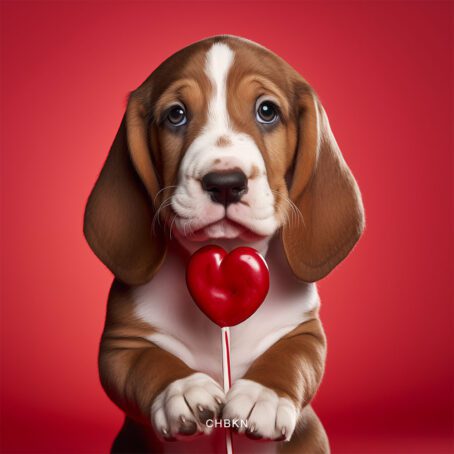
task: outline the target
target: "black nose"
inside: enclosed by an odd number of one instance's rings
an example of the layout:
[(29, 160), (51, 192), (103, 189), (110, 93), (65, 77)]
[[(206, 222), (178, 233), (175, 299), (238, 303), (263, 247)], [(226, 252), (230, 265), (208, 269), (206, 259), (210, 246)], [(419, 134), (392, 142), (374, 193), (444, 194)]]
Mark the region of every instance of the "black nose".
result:
[(215, 203), (219, 203), (225, 206), (239, 201), (243, 194), (247, 192), (247, 176), (241, 171), (231, 171), (227, 172), (211, 172), (205, 175), (202, 179), (202, 186), (204, 190), (208, 192), (211, 198)]

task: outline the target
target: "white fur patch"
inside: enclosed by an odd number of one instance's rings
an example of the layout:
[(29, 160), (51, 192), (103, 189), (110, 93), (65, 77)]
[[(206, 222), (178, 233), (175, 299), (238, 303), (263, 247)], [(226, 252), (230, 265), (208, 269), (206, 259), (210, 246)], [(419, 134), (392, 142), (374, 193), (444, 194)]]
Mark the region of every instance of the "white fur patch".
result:
[[(173, 226), (184, 236), (191, 236), (193, 232), (205, 229), (200, 239), (193, 237), (193, 241), (204, 241), (207, 237), (228, 238), (241, 237), (241, 231), (222, 224), (224, 216), (258, 235), (268, 236), (273, 234), (279, 226), (274, 209), (275, 198), (268, 183), (264, 159), (257, 145), (251, 136), (233, 129), (230, 121), (227, 104), (228, 95), (227, 88), (227, 78), (234, 61), (234, 51), (224, 43), (215, 43), (206, 54), (205, 72), (212, 86), (212, 96), (209, 102), (207, 120), (201, 132), (187, 149), (180, 167), (178, 185), (171, 202), (173, 209), (177, 215)], [(213, 202), (207, 192), (203, 190), (200, 181), (208, 172), (239, 169), (249, 176), (254, 172), (258, 174), (248, 182), (248, 191), (242, 198), (243, 204), (238, 203), (228, 206), (226, 211), (223, 205)], [(216, 144), (220, 136), (229, 138), (229, 145), (220, 147)]]
[(225, 44), (221, 43), (215, 43), (207, 53), (205, 71), (211, 83), (213, 90), (213, 96), (209, 103), (208, 112), (209, 121), (205, 129), (216, 129), (222, 133), (222, 131), (227, 132), (229, 129), (229, 118), (227, 110), (227, 79), (228, 73), (232, 65), (234, 58), (234, 53), (232, 49)]
[[(192, 300), (185, 283), (185, 262), (171, 248), (159, 273), (147, 284), (136, 287), (133, 294), (136, 316), (142, 321), (149, 324), (156, 332), (147, 338), (182, 360), (191, 368), (208, 374), (222, 384), (221, 339), (220, 328), (208, 319)], [(263, 304), (249, 319), (231, 329), (231, 360), (233, 381), (242, 377), (252, 362), (283, 336), (312, 317), (308, 314), (319, 306), (319, 298), (315, 284), (307, 284), (296, 281), (291, 274), (285, 261), (279, 240), (275, 238), (270, 244), (267, 260), (270, 271), (270, 290)]]
[[(221, 330), (203, 314), (192, 300), (186, 288), (184, 271), (185, 263), (171, 247), (162, 268), (152, 281), (134, 289), (135, 313), (138, 318), (153, 327), (156, 332), (147, 338), (179, 358), (195, 370), (208, 375), (221, 384), (222, 379)], [(241, 324), (231, 328), (231, 360), (232, 380), (234, 384), (242, 377), (254, 360), (281, 338), (301, 323), (311, 318), (309, 312), (318, 307), (319, 301), (315, 284), (306, 284), (298, 282), (292, 277), (281, 251), (279, 240), (271, 241), (267, 258), (270, 271), (270, 290), (265, 301), (256, 313), (246, 321)], [(208, 436), (197, 438), (189, 443), (185, 441), (169, 442), (164, 444), (166, 453), (199, 452), (217, 452), (218, 447), (224, 445), (223, 433), (215, 430)], [(180, 398), (172, 402), (172, 409), (167, 410), (167, 405), (163, 396), (155, 400), (153, 406), (153, 426), (162, 433), (162, 427), (169, 427), (169, 433), (177, 427), (176, 414), (182, 412), (190, 417)], [(271, 408), (270, 417), (263, 421), (257, 413), (251, 421), (265, 434), (271, 434), (270, 424), (273, 417), (284, 427), (292, 428), (293, 414), (283, 402), (278, 400), (278, 405)], [(275, 454), (277, 443), (259, 443), (244, 436), (234, 438), (235, 452), (239, 454)], [(233, 403), (230, 408), (236, 408), (245, 404), (241, 401)], [(269, 405), (276, 400), (270, 397), (265, 405)], [(188, 388), (184, 382), (177, 385), (184, 389)], [(199, 400), (204, 401), (206, 396), (200, 396)], [(173, 415), (170, 423), (167, 414)]]
[[(197, 373), (185, 378), (174, 381), (162, 392), (156, 397), (152, 405), (151, 412), (151, 419), (156, 432), (163, 438), (174, 437), (178, 438), (181, 425), (190, 422), (196, 423), (197, 428), (197, 432), (203, 432), (208, 435), (212, 429), (203, 424), (198, 418), (199, 410), (202, 409), (212, 411), (215, 416), (219, 415), (225, 397), (223, 391), (220, 387), (212, 378), (205, 374), (201, 373)], [(186, 435), (181, 438), (187, 438)]]
[(297, 421), (298, 413), (294, 405), (289, 399), (280, 397), (273, 391), (253, 381), (242, 379), (236, 382), (228, 393), (225, 406), (223, 410), (223, 417), (233, 419), (237, 418), (243, 421), (247, 421), (247, 430), (263, 438), (274, 440), (283, 437), (287, 440), (291, 439)]

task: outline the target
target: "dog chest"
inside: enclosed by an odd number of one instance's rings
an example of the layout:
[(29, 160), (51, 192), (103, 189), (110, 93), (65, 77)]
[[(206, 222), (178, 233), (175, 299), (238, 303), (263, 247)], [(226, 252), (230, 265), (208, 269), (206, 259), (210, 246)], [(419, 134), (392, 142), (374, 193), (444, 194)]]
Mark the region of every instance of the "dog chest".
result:
[[(134, 291), (134, 308), (136, 316), (153, 328), (153, 333), (147, 339), (176, 356), (192, 368), (210, 375), (221, 383), (222, 379), (221, 344), (220, 328), (208, 319), (193, 302), (185, 284), (185, 272), (184, 261), (174, 253), (169, 253), (163, 266), (153, 280), (146, 284), (138, 287)], [(278, 340), (301, 323), (310, 318), (309, 312), (317, 308), (319, 301), (315, 285), (298, 283), (293, 280), (272, 249), (267, 256), (271, 277), (269, 294), (260, 308), (247, 320), (231, 329), (231, 345), (232, 379), (236, 380), (244, 374), (252, 362)]]

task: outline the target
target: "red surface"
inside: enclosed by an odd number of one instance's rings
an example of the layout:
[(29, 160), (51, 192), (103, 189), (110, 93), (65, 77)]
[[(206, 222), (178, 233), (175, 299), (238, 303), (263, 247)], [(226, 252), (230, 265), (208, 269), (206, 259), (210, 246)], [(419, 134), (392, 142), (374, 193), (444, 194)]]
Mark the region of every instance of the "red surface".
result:
[(83, 206), (119, 125), (128, 91), (135, 88), (163, 59), (190, 42), (221, 32), (243, 35), (268, 46), (290, 62), (315, 86), (327, 111), (337, 139), (362, 189), (367, 215), (367, 231), (352, 256), (321, 283), (322, 317), (329, 341), (327, 372), (314, 406), (328, 429), (335, 453), (442, 453), (452, 449), (452, 300), (452, 127), (453, 123), (452, 2), (217, 3), (2, 2), (2, 142), (1, 146), (2, 226), (1, 402), (2, 452), (106, 452), (121, 420), (121, 414), (109, 401), (99, 386), (96, 362), (97, 346), (103, 324), (110, 275), (89, 250), (82, 236)]
[(248, 247), (239, 247), (228, 253), (220, 247), (214, 246), (205, 246), (194, 253), (187, 266), (186, 279), (189, 291), (198, 307), (215, 323), (221, 327), (230, 327), (239, 324), (254, 314), (263, 302), (269, 290), (269, 273), (267, 265), (260, 254), (255, 249)]

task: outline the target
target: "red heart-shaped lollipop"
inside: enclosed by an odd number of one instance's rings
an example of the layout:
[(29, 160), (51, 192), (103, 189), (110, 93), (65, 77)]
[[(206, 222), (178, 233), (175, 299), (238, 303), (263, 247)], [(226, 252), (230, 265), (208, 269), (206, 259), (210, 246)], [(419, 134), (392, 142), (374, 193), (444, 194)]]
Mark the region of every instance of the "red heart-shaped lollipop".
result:
[(221, 327), (234, 326), (249, 318), (259, 307), (266, 297), (269, 287), (269, 272), (265, 260), (255, 249), (247, 247), (239, 247), (228, 254), (224, 249), (216, 246), (205, 246), (193, 254), (187, 267), (186, 277), (187, 285), (191, 295), (198, 306), (210, 319)]

